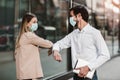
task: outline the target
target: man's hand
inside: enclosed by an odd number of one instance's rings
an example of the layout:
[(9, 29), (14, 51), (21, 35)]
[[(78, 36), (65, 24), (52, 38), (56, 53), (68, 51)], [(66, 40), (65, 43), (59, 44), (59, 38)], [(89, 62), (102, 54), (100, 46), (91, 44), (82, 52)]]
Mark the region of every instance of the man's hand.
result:
[(90, 70), (88, 66), (83, 66), (85, 67), (76, 68), (76, 70), (80, 70), (79, 74), (77, 75), (80, 77), (85, 77)]
[(62, 60), (60, 53), (58, 51), (54, 50), (53, 52), (53, 56), (55, 60), (61, 62)]

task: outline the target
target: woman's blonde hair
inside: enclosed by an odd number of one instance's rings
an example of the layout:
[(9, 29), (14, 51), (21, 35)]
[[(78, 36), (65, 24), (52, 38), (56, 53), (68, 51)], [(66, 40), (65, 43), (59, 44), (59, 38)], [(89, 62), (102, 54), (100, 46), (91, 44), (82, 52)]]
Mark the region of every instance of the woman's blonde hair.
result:
[(22, 23), (20, 29), (19, 34), (16, 40), (15, 48), (16, 48), (20, 47), (19, 42), (22, 34), (29, 31), (29, 27), (28, 29), (27, 25), (31, 20), (33, 17), (37, 17), (32, 13), (27, 13), (23, 16), (22, 21)]

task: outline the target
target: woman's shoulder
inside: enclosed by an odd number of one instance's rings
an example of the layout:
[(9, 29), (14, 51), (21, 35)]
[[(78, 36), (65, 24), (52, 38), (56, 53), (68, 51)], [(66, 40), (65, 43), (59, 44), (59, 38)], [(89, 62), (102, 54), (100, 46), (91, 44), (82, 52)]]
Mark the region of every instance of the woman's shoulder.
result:
[(31, 32), (27, 32), (23, 34), (25, 36), (29, 38), (32, 38), (36, 36), (35, 33)]
[(26, 32), (23, 34), (28, 35), (32, 35), (34, 33), (32, 32)]

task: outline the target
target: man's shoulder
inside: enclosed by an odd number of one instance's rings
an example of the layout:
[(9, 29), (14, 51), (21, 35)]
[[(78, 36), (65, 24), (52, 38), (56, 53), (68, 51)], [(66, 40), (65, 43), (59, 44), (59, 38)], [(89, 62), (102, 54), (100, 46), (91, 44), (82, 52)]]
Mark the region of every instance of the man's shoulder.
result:
[(89, 27), (89, 31), (87, 31), (87, 34), (89, 34), (95, 37), (99, 35), (101, 35), (101, 34), (100, 30), (97, 29), (91, 26)]
[(68, 34), (73, 34), (79, 31), (77, 30), (79, 29), (74, 29), (73, 31)]
[(91, 31), (90, 29), (90, 31), (94, 33), (100, 33), (100, 30), (99, 30), (92, 26), (90, 26)]

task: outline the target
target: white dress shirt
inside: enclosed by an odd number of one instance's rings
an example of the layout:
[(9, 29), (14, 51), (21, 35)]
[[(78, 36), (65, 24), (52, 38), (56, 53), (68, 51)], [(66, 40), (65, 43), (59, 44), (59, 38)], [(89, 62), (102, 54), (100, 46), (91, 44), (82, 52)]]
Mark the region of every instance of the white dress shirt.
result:
[(78, 58), (84, 59), (85, 60), (89, 62), (90, 64), (88, 66), (90, 69), (91, 70), (98, 68), (100, 66), (108, 60), (110, 59), (110, 55), (108, 49), (104, 40), (101, 34), (101, 32), (88, 24), (80, 31), (79, 29), (76, 29), (67, 35), (62, 39), (56, 42), (53, 46), (53, 50), (57, 50), (59, 51), (65, 48), (67, 48), (71, 47), (72, 57), (72, 67), (74, 68), (76, 62)]

